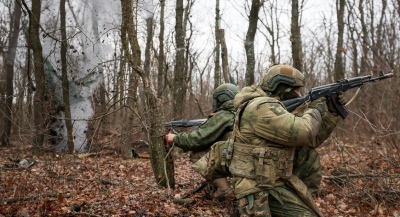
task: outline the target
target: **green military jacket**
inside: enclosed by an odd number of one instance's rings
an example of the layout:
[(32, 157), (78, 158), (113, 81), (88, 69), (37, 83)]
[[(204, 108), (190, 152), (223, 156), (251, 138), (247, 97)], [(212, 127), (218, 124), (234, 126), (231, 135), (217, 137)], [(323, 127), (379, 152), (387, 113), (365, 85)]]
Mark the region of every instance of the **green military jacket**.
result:
[(197, 152), (206, 150), (217, 141), (224, 140), (225, 135), (233, 130), (234, 116), (234, 111), (233, 100), (229, 100), (221, 105), (221, 107), (215, 111), (214, 110), (214, 115), (209, 117), (198, 129), (189, 133), (182, 132), (177, 134), (174, 138), (174, 142), (176, 146), (186, 151), (190, 151)]
[[(288, 112), (280, 101), (267, 95), (264, 91), (253, 86), (243, 88), (236, 96), (234, 100), (234, 107), (237, 108), (244, 102), (249, 101), (241, 115), (239, 127), (240, 134), (240, 138), (236, 137), (235, 141), (256, 146), (283, 147), (288, 147), (307, 146), (311, 148), (317, 148), (329, 136), (331, 125), (337, 125), (337, 118), (327, 111), (323, 116), (315, 109), (306, 109), (301, 117)], [(238, 199), (250, 194), (265, 190), (258, 187), (255, 180), (234, 175), (235, 194)], [(235, 147), (233, 153), (235, 156)]]

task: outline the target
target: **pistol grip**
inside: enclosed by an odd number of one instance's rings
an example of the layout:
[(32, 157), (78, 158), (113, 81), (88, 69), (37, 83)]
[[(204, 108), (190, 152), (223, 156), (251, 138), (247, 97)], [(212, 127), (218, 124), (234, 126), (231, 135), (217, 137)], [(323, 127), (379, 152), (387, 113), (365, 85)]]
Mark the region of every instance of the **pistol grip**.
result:
[(344, 119), (348, 116), (349, 112), (347, 108), (343, 105), (338, 102), (338, 94), (334, 94), (330, 96), (331, 103), (333, 104), (336, 110), (340, 116)]

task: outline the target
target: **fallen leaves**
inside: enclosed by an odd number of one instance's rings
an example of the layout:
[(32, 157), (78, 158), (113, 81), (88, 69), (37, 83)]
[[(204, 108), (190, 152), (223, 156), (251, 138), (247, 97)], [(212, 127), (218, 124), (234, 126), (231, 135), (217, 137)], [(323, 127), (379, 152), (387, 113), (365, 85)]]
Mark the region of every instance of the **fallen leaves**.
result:
[[(11, 216), (61, 216), (65, 215), (98, 216), (228, 216), (232, 207), (227, 207), (226, 202), (217, 202), (207, 199), (204, 190), (191, 194), (186, 202), (180, 202), (176, 200), (202, 185), (204, 179), (190, 168), (192, 164), (186, 156), (175, 160), (175, 170), (176, 186), (171, 195), (169, 189), (159, 189), (153, 175), (150, 161), (146, 159), (125, 159), (110, 149), (93, 154), (85, 154), (75, 155), (46, 153), (34, 159), (36, 163), (27, 169), (7, 169), (3, 166), (0, 170), (0, 215)], [(318, 150), (321, 154), (324, 176), (332, 178), (323, 179), (320, 190), (317, 195), (316, 202), (325, 216), (388, 216), (399, 217), (399, 196), (400, 170), (394, 159), (383, 156), (384, 152), (373, 155), (373, 151), (367, 147), (349, 147), (345, 146), (338, 148), (326, 146)], [(1, 148), (0, 166), (11, 164), (9, 159), (25, 159), (32, 162), (28, 148), (21, 146), (9, 148)], [(45, 193), (51, 193), (52, 197), (37, 196)], [(340, 176), (341, 182), (336, 181), (333, 176)], [(5, 204), (6, 199), (12, 199), (10, 203)], [(377, 155), (381, 158), (370, 158)], [(24, 198), (31, 198), (28, 200), (20, 200)]]

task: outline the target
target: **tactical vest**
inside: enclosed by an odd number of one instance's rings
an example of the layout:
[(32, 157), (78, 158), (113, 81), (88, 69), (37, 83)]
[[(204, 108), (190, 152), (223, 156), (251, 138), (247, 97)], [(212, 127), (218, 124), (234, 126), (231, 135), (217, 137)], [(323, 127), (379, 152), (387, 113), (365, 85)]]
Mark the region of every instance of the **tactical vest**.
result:
[(235, 117), (234, 129), (230, 138), (227, 143), (228, 146), (226, 158), (229, 163), (229, 170), (231, 174), (238, 177), (242, 177), (254, 180), (257, 182), (257, 187), (262, 188), (273, 188), (276, 184), (277, 180), (282, 179), (288, 179), (292, 174), (294, 153), (295, 151), (295, 147), (290, 147), (284, 146), (274, 143), (265, 142), (261, 145), (263, 146), (235, 141), (238, 140), (245, 141), (239, 130), (239, 125), (241, 113), (242, 113), (249, 101), (247, 101), (240, 106)]

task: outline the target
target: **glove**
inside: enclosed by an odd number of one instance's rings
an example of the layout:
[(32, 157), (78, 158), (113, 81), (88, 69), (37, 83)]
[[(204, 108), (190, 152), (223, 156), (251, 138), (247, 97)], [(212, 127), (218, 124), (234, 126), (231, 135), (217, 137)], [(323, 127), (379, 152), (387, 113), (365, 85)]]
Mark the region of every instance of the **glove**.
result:
[[(347, 100), (344, 95), (343, 92), (339, 92), (337, 98), (338, 103), (342, 105), (346, 105), (347, 104)], [(332, 100), (329, 100), (327, 103), (328, 111), (334, 114), (337, 114), (338, 112), (333, 103)]]
[(316, 100), (315, 100), (309, 104), (309, 108), (316, 109), (320, 112), (320, 113), (322, 117), (325, 113), (326, 111), (326, 104), (325, 106), (326, 97), (322, 97), (320, 98)]
[(348, 101), (347, 100), (344, 95), (343, 92), (340, 91), (338, 94), (338, 102), (342, 105), (346, 105)]

